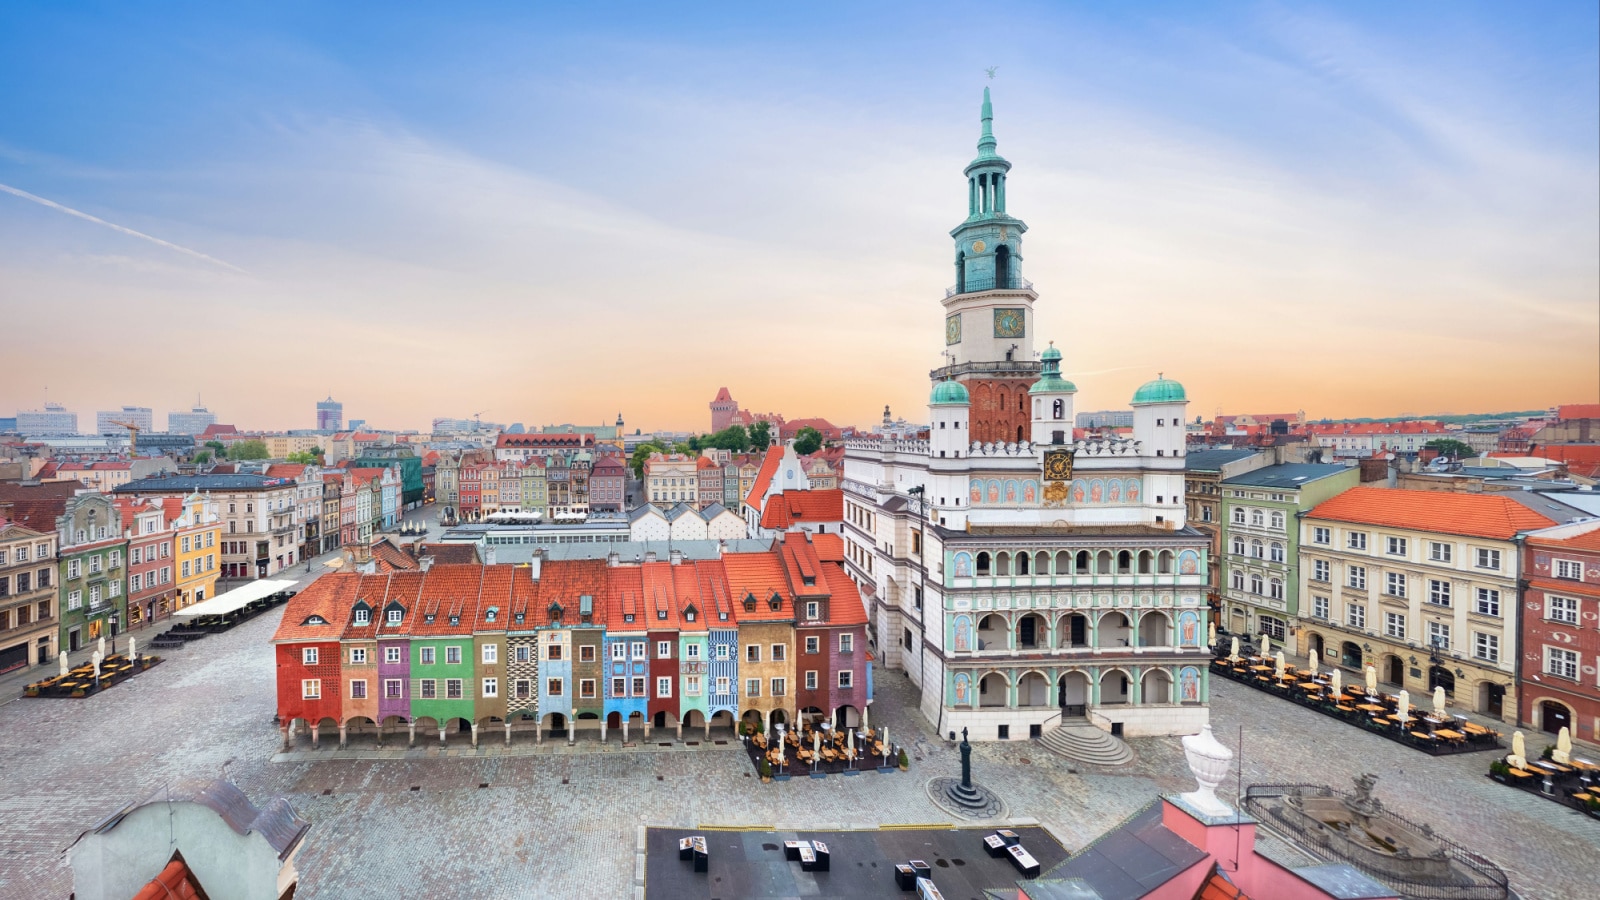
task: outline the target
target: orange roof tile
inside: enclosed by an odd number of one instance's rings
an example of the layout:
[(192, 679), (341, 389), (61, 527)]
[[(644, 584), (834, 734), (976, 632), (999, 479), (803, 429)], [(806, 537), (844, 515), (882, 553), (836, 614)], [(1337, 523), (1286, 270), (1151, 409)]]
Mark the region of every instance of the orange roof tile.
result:
[(833, 563), (825, 563), (824, 571), (831, 596), (828, 604), (829, 622), (834, 625), (859, 625), (867, 623), (868, 618), (864, 603), (856, 584), (848, 575), (841, 566)]
[(1562, 420), (1585, 418), (1600, 418), (1600, 404), (1566, 404), (1558, 407), (1557, 412), (1557, 419)]
[(1546, 527), (1556, 523), (1511, 499), (1492, 494), (1473, 494), (1357, 486), (1315, 507), (1308, 515), (1312, 518), (1506, 540), (1520, 532)]
[(763, 510), (760, 523), (762, 528), (786, 530), (799, 523), (834, 522), (843, 520), (843, 493), (841, 489), (784, 491), (772, 496)]
[[(789, 589), (780, 555), (770, 552), (725, 554), (721, 560), (726, 573), (731, 599), (738, 611), (738, 621), (789, 621), (793, 619), (793, 598)], [(744, 601), (752, 594), (756, 600), (755, 609), (751, 611), (744, 608)], [(768, 602), (775, 593), (780, 601), (778, 609), (773, 610)]]
[(353, 604), (362, 576), (356, 573), (334, 573), (321, 577), (289, 600), (272, 641), (337, 641), (342, 633), (348, 613)]
[(825, 562), (841, 563), (845, 560), (843, 540), (839, 534), (833, 533), (823, 533), (812, 535), (812, 544), (819, 558)]
[(156, 877), (146, 884), (133, 896), (132, 900), (199, 900), (205, 895), (200, 888), (199, 883), (182, 858), (170, 861)]
[(1581, 533), (1562, 538), (1541, 536), (1537, 534), (1529, 536), (1527, 543), (1532, 546), (1538, 546), (1553, 549), (1568, 549), (1600, 551), (1600, 521), (1590, 523), (1589, 528)]
[(746, 504), (756, 508), (761, 508), (761, 499), (765, 496), (782, 458), (782, 448), (773, 447), (769, 448), (753, 481), (751, 490), (745, 499)]
[(590, 560), (569, 560), (546, 562), (541, 566), (539, 584), (538, 625), (552, 625), (549, 609), (552, 604), (559, 604), (563, 610), (562, 625), (580, 624), (581, 597), (586, 595), (593, 598), (594, 609), (592, 620), (594, 624), (605, 624), (608, 615), (607, 561), (602, 559)]

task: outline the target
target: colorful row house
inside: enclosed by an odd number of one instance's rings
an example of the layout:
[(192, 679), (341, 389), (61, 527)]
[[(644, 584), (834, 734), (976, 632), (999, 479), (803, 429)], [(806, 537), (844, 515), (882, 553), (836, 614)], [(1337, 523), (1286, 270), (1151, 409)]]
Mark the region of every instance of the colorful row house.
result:
[(717, 559), (624, 563), (619, 558), (536, 562), (531, 566), (443, 564), (379, 574), (327, 574), (290, 601), (275, 637), (280, 716), (285, 746), (304, 728), (314, 745), (337, 730), (341, 746), (353, 735), (390, 738), (477, 742), (486, 730), (510, 743), (514, 736), (632, 741), (704, 735), (814, 720), (857, 725), (872, 696), (862, 599), (842, 568), (843, 546), (838, 536), (788, 534), (766, 553), (727, 553)]

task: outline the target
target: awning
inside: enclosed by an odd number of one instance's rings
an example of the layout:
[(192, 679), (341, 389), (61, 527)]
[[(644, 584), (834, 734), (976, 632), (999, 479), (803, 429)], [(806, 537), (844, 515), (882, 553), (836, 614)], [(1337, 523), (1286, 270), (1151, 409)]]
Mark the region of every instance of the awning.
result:
[(174, 612), (173, 615), (188, 617), (206, 615), (220, 615), (236, 611), (251, 603), (282, 591), (294, 588), (296, 581), (279, 579), (255, 581), (207, 600)]

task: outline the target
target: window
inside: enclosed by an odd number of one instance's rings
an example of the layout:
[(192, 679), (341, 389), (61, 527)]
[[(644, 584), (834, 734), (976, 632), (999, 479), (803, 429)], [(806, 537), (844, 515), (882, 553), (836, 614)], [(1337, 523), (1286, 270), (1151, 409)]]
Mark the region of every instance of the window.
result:
[(657, 641), (656, 659), (670, 659), (672, 655), (671, 652), (671, 641)]
[(1366, 589), (1366, 569), (1362, 566), (1350, 565), (1347, 570), (1347, 583), (1349, 587), (1360, 589)]
[(1312, 530), (1312, 542), (1316, 544), (1327, 545), (1331, 543), (1331, 529), (1324, 527), (1314, 527)]
[(1230, 583), (1233, 590), (1244, 590), (1244, 575), (1242, 571), (1235, 569), (1231, 571)]
[(1501, 567), (1501, 551), (1493, 549), (1476, 548), (1476, 565), (1480, 568), (1498, 571)]
[(816, 620), (819, 616), (820, 603), (814, 601), (808, 601), (805, 606), (805, 617), (809, 620)]
[(1280, 511), (1275, 511), (1271, 513), (1270, 520), (1271, 527), (1276, 530), (1283, 530), (1285, 526), (1285, 515)]
[[(587, 699), (591, 699), (595, 698), (596, 692), (596, 679), (580, 679), (580, 698)], [(524, 684), (527, 682), (518, 682)]]
[(1347, 545), (1349, 549), (1360, 550), (1367, 550), (1367, 537), (1366, 533), (1360, 532), (1349, 532), (1347, 539)]
[(626, 643), (621, 641), (612, 643), (610, 649), (611, 659), (614, 661), (626, 661)]
[(303, 648), (302, 653), (302, 659), (303, 665), (314, 665), (318, 664), (319, 654), (319, 648)]
[(1386, 574), (1386, 580), (1385, 593), (1391, 596), (1404, 598), (1406, 596), (1407, 586), (1407, 579), (1404, 573), (1399, 573), (1391, 572)]
[(370, 621), (370, 611), (364, 608), (357, 608), (354, 613), (354, 623), (357, 625), (367, 625)]
[(1572, 580), (1582, 580), (1582, 574), (1583, 568), (1580, 562), (1571, 560), (1557, 559), (1552, 566), (1556, 578)]
[(302, 682), (302, 695), (303, 699), (320, 699), (320, 679), (304, 679)]
[(752, 644), (746, 646), (746, 661), (752, 663), (759, 663), (761, 660), (760, 645)]
[(611, 681), (611, 695), (614, 697), (627, 697), (626, 686), (626, 679), (622, 677), (614, 677)]
[(661, 676), (656, 678), (656, 697), (661, 698), (668, 698), (672, 696), (672, 678), (665, 676)]
[(1330, 581), (1330, 564), (1328, 560), (1319, 560), (1313, 560), (1312, 567), (1312, 579), (1316, 581), (1325, 582)]
[(1234, 507), (1232, 514), (1232, 520), (1234, 524), (1242, 525), (1246, 524), (1246, 511), (1242, 508)]
[(731, 692), (731, 683), (729, 678), (725, 677), (717, 677), (715, 684), (715, 690), (717, 694), (726, 695)]
[(773, 644), (771, 647), (771, 655), (770, 659), (775, 662), (782, 661), (786, 658), (786, 645), (782, 644)]
[(350, 655), (350, 662), (353, 664), (366, 664), (368, 661), (368, 648), (351, 648)]
[(1271, 542), (1269, 556), (1272, 562), (1281, 563), (1285, 561), (1285, 548), (1283, 544), (1278, 542)]
[(786, 679), (782, 678), (772, 678), (770, 684), (771, 692), (771, 696), (776, 697), (786, 696)]
[(1430, 561), (1443, 562), (1447, 563), (1451, 561), (1452, 557), (1452, 544), (1441, 542), (1429, 542), (1429, 557)]
[(838, 687), (842, 689), (850, 689), (853, 685), (853, 674), (852, 670), (846, 669), (838, 671)]
[(746, 682), (746, 697), (761, 697), (761, 680), (758, 678), (748, 678)]
[(481, 650), (482, 662), (485, 664), (496, 664), (498, 660), (498, 645), (493, 643), (483, 644)]
[(552, 661), (558, 661), (563, 659), (563, 645), (559, 643), (552, 643), (546, 646), (546, 659)]
[(431, 665), (435, 664), (436, 658), (436, 649), (432, 647), (424, 647), (420, 649), (420, 665)]
[(73, 559), (68, 561), (68, 578), (75, 579), (80, 577), (82, 573), (81, 566), (81, 560), (77, 559)]
[(1449, 624), (1441, 622), (1433, 621), (1428, 623), (1428, 631), (1429, 645), (1442, 651), (1450, 649), (1451, 628)]
[(716, 658), (720, 660), (727, 660), (731, 658), (732, 646), (725, 644), (719, 644), (716, 648)]
[(1349, 604), (1347, 607), (1347, 623), (1350, 627), (1355, 629), (1364, 630), (1366, 625), (1365, 607), (1361, 604)]
[(1546, 620), (1576, 625), (1578, 621), (1578, 599), (1551, 595), (1547, 595), (1546, 602)]
[(1231, 542), (1231, 551), (1233, 555), (1242, 556), (1246, 554), (1246, 546), (1244, 540), (1239, 537), (1234, 537)]
[(67, 610), (76, 610), (82, 607), (82, 595), (80, 590), (75, 590), (68, 593), (67, 602)]
[(1500, 594), (1499, 590), (1479, 587), (1477, 593), (1475, 612), (1488, 616), (1500, 617)]
[[(129, 584), (129, 588), (130, 592), (139, 592), (142, 588), (142, 576), (139, 574), (130, 575)], [(0, 578), (0, 594), (4, 594), (4, 580)], [(19, 593), (21, 589), (20, 586), (20, 575), (19, 578)]]
[(387, 625), (394, 626), (401, 624), (403, 612), (399, 609), (391, 609), (387, 611)]
[(1386, 551), (1389, 555), (1402, 556), (1407, 555), (1408, 545), (1408, 541), (1404, 538), (1390, 536), (1386, 538)]
[(436, 679), (429, 679), (421, 679), (419, 685), (421, 699), (437, 699), (437, 684)]
[(446, 679), (446, 699), (462, 699), (463, 695), (463, 679), (457, 678)]
[(1447, 581), (1435, 579), (1429, 579), (1429, 587), (1428, 602), (1436, 605), (1447, 606), (1451, 605), (1451, 584)]
[(816, 636), (806, 636), (804, 645), (806, 654), (814, 654), (820, 652), (820, 639)]
[(1258, 559), (1265, 558), (1264, 544), (1259, 540), (1253, 540), (1251, 543), (1251, 556)]
[(702, 691), (702, 684), (701, 677), (696, 675), (686, 676), (685, 685), (685, 693), (690, 696), (699, 696)]
[(701, 647), (699, 644), (691, 643), (685, 646), (685, 658), (692, 660), (697, 660), (701, 658)]
[(1576, 652), (1560, 648), (1546, 647), (1546, 663), (1545, 670), (1547, 674), (1562, 678), (1574, 680), (1578, 679), (1579, 657)]
[(1499, 635), (1474, 631), (1473, 654), (1475, 658), (1491, 662), (1499, 662)]
[(632, 659), (637, 660), (642, 660), (646, 658), (646, 645), (644, 641), (634, 641), (630, 646)]
[(446, 646), (446, 664), (459, 665), (462, 661), (462, 648), (458, 646)]
[(1391, 612), (1385, 612), (1385, 634), (1389, 637), (1403, 640), (1406, 636), (1406, 618), (1403, 613)]
[(848, 654), (853, 652), (853, 634), (846, 633), (839, 635), (839, 651), (843, 654)]
[(1276, 600), (1282, 600), (1284, 597), (1284, 587), (1283, 583), (1280, 579), (1274, 578), (1269, 581), (1269, 598)]
[(1329, 618), (1330, 612), (1330, 599), (1327, 597), (1313, 596), (1312, 601), (1312, 613), (1313, 617), (1325, 620)]
[(814, 670), (805, 671), (804, 682), (806, 690), (816, 690), (818, 683), (818, 672)]
[(1249, 579), (1250, 583), (1250, 591), (1255, 594), (1259, 595), (1264, 593), (1264, 580), (1260, 574), (1251, 574)]
[(355, 679), (350, 682), (350, 695), (352, 699), (366, 699), (367, 695), (367, 681), (360, 679)]
[(484, 678), (482, 681), (482, 697), (487, 698), (493, 698), (498, 697), (498, 678)]
[(1286, 626), (1284, 622), (1276, 617), (1263, 615), (1259, 617), (1258, 621), (1261, 631), (1280, 641), (1284, 641)]
[(385, 647), (385, 662), (392, 665), (401, 663), (401, 648), (396, 646)]
[(398, 679), (386, 679), (384, 682), (385, 699), (402, 699), (402, 680)]

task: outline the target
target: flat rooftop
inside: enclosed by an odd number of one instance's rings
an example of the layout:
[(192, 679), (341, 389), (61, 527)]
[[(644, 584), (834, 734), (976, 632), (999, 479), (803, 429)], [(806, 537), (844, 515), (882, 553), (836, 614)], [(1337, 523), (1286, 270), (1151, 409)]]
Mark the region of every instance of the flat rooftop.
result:
[[(989, 857), (981, 840), (996, 827), (833, 831), (706, 831), (648, 828), (645, 885), (646, 900), (751, 900), (804, 897), (822, 900), (882, 900), (887, 897), (915, 896), (897, 889), (894, 878), (894, 865), (918, 858), (930, 864), (934, 883), (948, 900), (984, 900), (986, 890), (1014, 890), (1021, 875), (1008, 858)], [(1044, 828), (1008, 826), (1021, 836), (1020, 844), (1048, 871), (1068, 856), (1067, 850)], [(829, 871), (803, 871), (800, 863), (785, 860), (784, 841), (815, 839), (825, 842), (832, 853)], [(695, 873), (691, 862), (678, 860), (678, 839), (696, 835), (705, 837), (710, 862), (706, 873)]]

